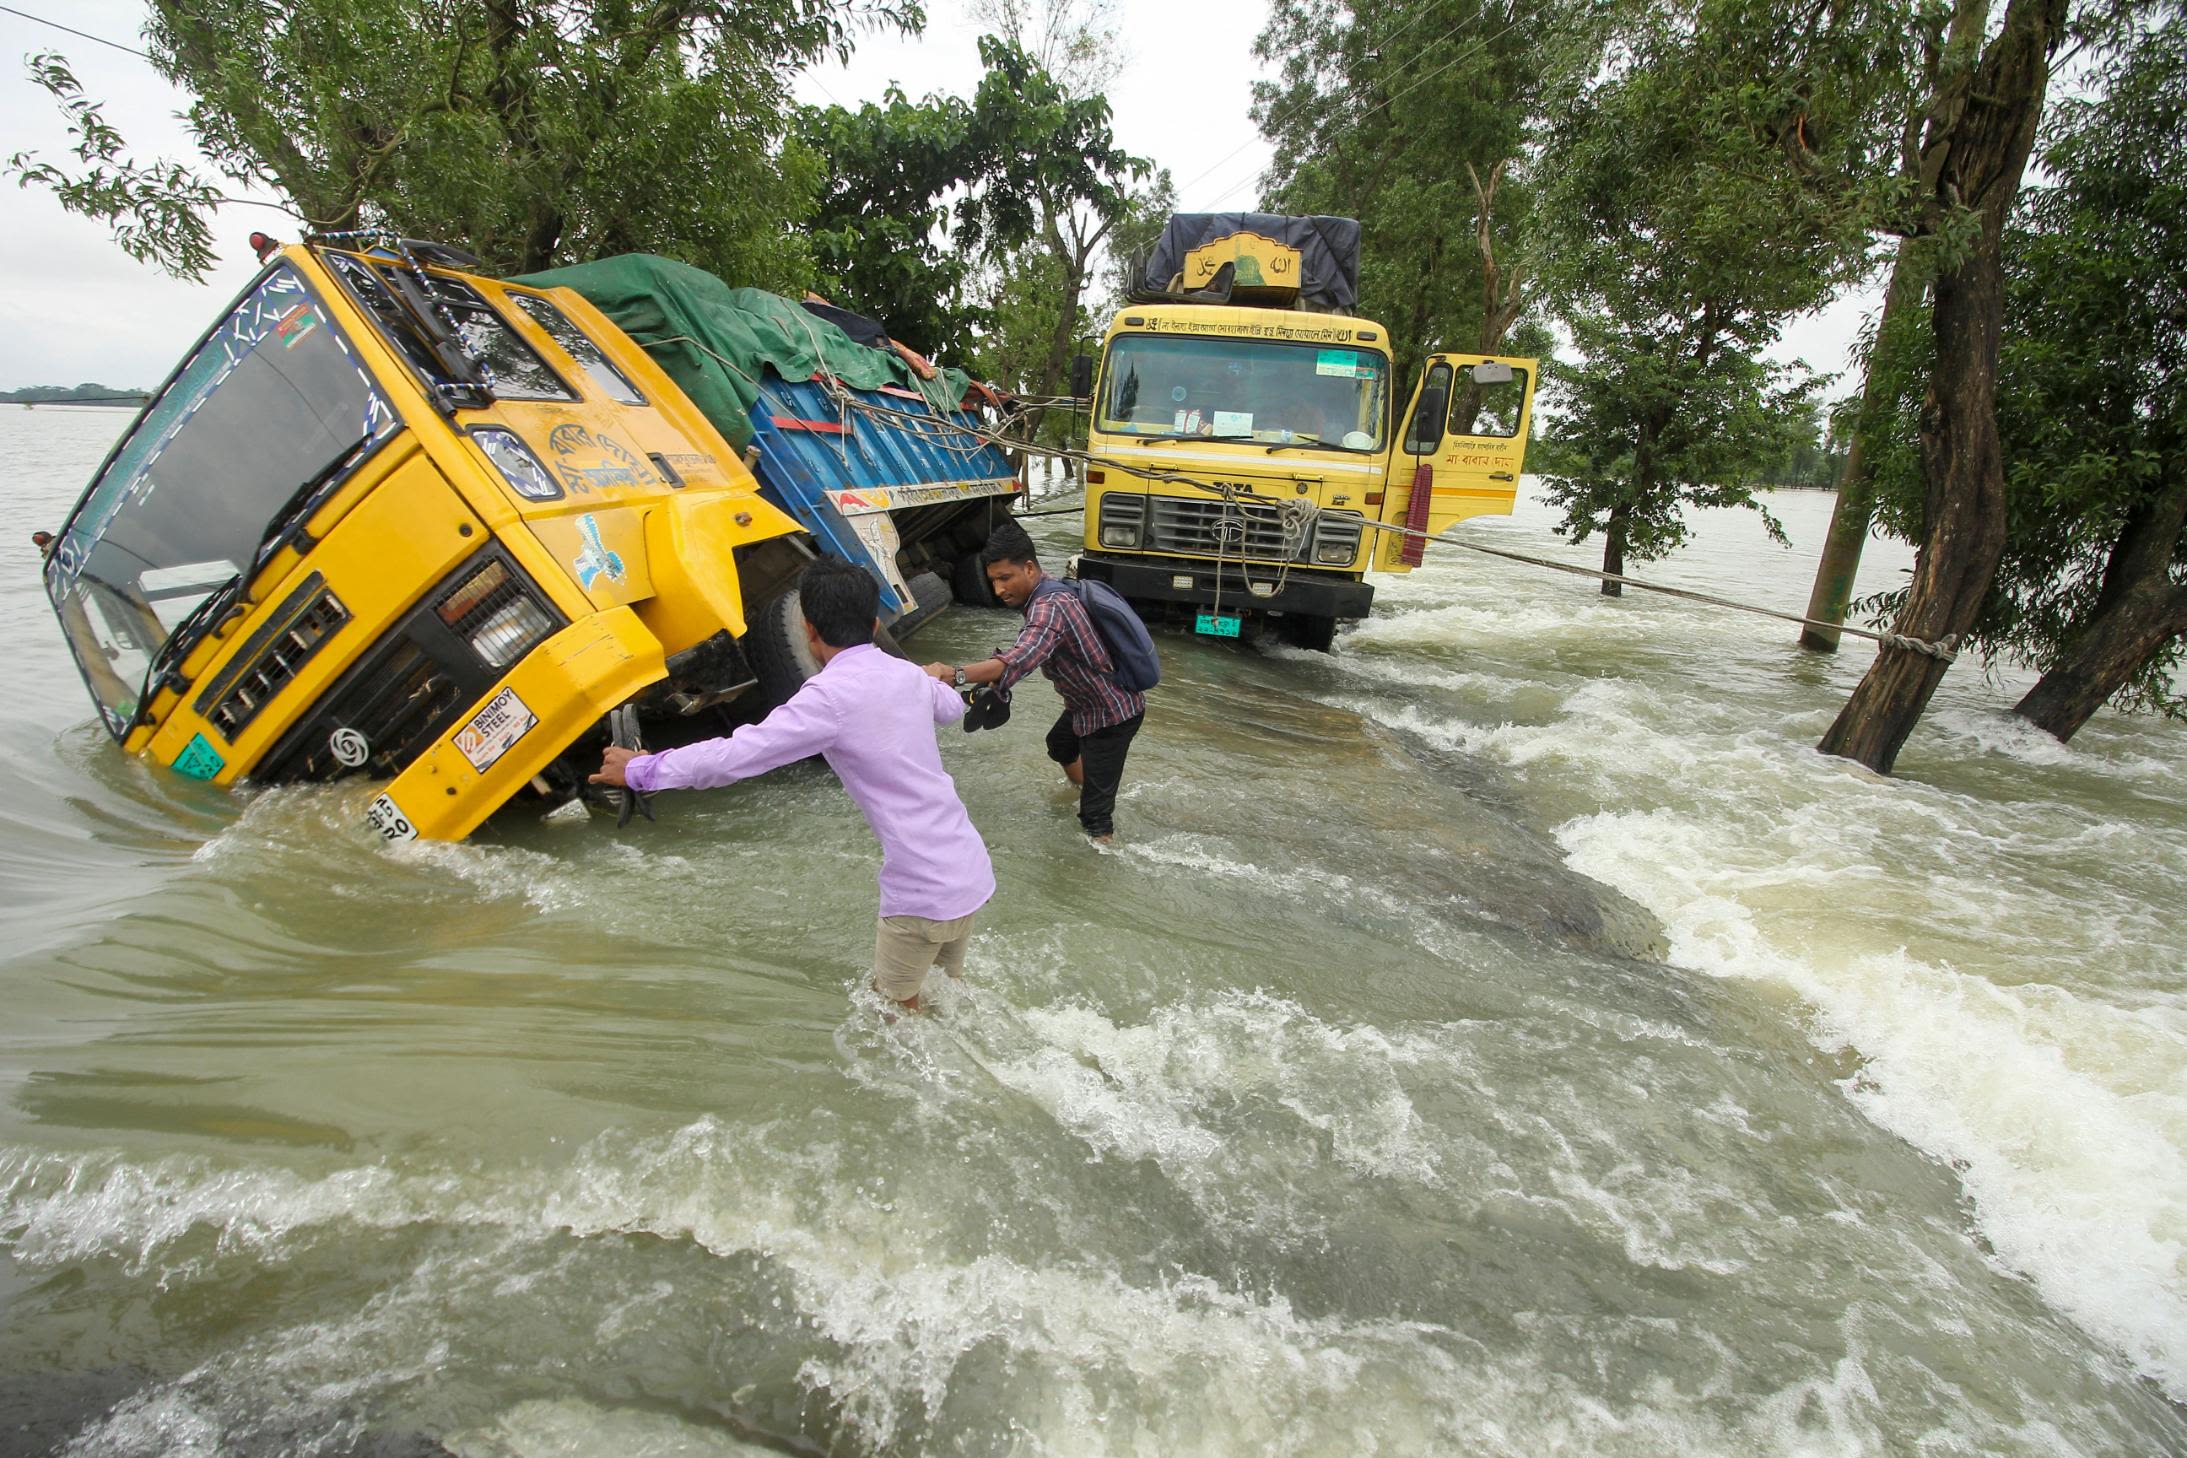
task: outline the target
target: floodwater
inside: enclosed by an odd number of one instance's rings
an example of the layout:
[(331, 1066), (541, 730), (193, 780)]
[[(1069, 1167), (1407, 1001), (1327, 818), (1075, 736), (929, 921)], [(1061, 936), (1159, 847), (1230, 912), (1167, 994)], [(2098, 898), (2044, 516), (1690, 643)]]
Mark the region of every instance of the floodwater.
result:
[[(2187, 922), (2187, 732), (2106, 714), (2062, 748), (2007, 717), (2021, 682), (1958, 665), (1890, 780), (1811, 751), (1870, 655), (1802, 656), (1789, 626), (1441, 549), (1326, 656), (1164, 638), (1167, 674), (1132, 759), (1115, 855), (1089, 851), (1041, 745), (1046, 687), (1029, 684), (1005, 731), (946, 738), (945, 753), (1003, 882), (937, 1015), (886, 1026), (858, 987), (872, 939), (874, 846), (840, 789), (812, 767), (709, 795), (662, 795), (657, 826), (499, 820), (466, 845), (387, 848), (358, 827), (369, 786), (224, 793), (124, 759), (96, 725), (39, 591), (28, 531), (57, 523), (125, 417), (1, 408), (0, 626), (12, 675), (0, 709), (0, 1452), (85, 1455), (1346, 1454), (2187, 1454)], [(1656, 578), (1798, 610), (1831, 499), (1783, 494), (1789, 553), (1742, 514), (1714, 514)], [(954, 611), (914, 647), (965, 658), (1013, 633), (1014, 614)], [(1587, 562), (1529, 502), (1476, 538)], [(1890, 583), (1909, 554), (1877, 543), (1862, 590)]]

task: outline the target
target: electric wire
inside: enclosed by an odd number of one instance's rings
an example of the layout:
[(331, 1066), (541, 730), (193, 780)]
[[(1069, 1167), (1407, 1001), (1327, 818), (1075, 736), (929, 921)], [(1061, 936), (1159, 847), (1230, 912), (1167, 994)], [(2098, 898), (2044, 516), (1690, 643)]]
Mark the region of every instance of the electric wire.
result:
[(142, 51), (40, 16), (29, 13), (0, 3), (0, 11), (38, 24), (47, 26), (95, 43), (150, 61), (155, 60), (150, 55)]
[[(1434, 534), (1360, 516), (1361, 529), (1453, 547), (1485, 555), (1727, 609), (1869, 639), (1885, 647), (1918, 653), (1948, 664), (1956, 659), (1960, 634), (1930, 641), (1891, 631), (1830, 622), (1714, 595), (1470, 542), (1446, 533)], [(1137, 477), (1201, 490), (1220, 498), (1242, 515), (1247, 504), (1274, 511), (1281, 528), (1285, 509), (1293, 499), (1264, 495), (1238, 483), (1206, 481), (1180, 472), (1145, 467), (1111, 457), (1004, 437), (976, 424), (964, 423), (955, 427), (1004, 448), (1078, 463), (1083, 468), (1113, 469)], [(823, 381), (823, 387), (841, 391), (850, 411), (885, 418), (922, 419), (853, 398), (834, 381)], [(1223, 562), (1228, 555), (1221, 534), (1217, 534), (1218, 593)], [(1287, 578), (1293, 553), (1287, 551), (1281, 574)], [(1063, 510), (1083, 510), (1084, 503)]]

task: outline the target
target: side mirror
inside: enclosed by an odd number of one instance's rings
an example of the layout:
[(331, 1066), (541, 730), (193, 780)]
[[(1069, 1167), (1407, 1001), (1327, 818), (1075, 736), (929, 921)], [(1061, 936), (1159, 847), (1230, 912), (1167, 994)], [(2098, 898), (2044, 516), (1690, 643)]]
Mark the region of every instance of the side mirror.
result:
[(1421, 392), (1415, 412), (1406, 432), (1405, 448), (1409, 453), (1418, 454), (1425, 453), (1439, 443), (1443, 434), (1443, 420), (1449, 405), (1447, 389), (1429, 388)]
[(1094, 360), (1090, 355), (1078, 354), (1070, 361), (1069, 386), (1071, 395), (1077, 399), (1089, 399), (1093, 393), (1094, 373)]
[(1510, 365), (1500, 362), (1488, 361), (1473, 366), (1470, 371), (1472, 378), (1476, 384), (1485, 385), (1508, 383), (1514, 379), (1514, 373)]

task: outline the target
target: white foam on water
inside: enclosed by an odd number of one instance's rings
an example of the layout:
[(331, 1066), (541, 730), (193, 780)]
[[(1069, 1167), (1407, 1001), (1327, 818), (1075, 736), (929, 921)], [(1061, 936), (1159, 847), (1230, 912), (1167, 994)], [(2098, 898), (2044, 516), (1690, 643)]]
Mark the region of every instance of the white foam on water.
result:
[[(1814, 1040), (1864, 1060), (1848, 1095), (1878, 1123), (1957, 1168), (1985, 1237), (2058, 1308), (2126, 1354), (2178, 1400), (2187, 1400), (2187, 1002), (2176, 977), (2187, 962), (2176, 905), (2187, 864), (2177, 827), (2133, 812), (2182, 775), (2177, 747), (2126, 721), (2101, 719), (2070, 746), (2004, 713), (2010, 699), (1941, 695), (1921, 725), (1924, 754), (1989, 756), (2019, 768), (2016, 803), (1991, 802), (1906, 780), (1884, 780), (1812, 751), (1831, 693), (1730, 694), (1704, 675), (1687, 682), (1659, 672), (1610, 677), (1562, 675), (1546, 660), (1559, 644), (1582, 641), (1598, 663), (1631, 634), (1708, 653), (1723, 624), (1704, 612), (1573, 602), (1565, 615), (1535, 594), (1513, 602), (1474, 586), (1454, 601), (1373, 619), (1354, 635), (1365, 644), (1520, 653), (1539, 673), (1530, 702), (1555, 706), (1549, 723), (1473, 723), (1414, 692), (1393, 703), (1382, 686), (1436, 687), (1403, 663), (1369, 668), (1366, 654), (1337, 660), (1364, 692), (1334, 701), (1435, 746), (1500, 762), (1562, 815), (1591, 797), (1605, 809), (1576, 816), (1556, 833), (1573, 868), (1628, 895), (1664, 922), (1674, 963), (1717, 975), (1777, 983), (1814, 1010)], [(2126, 795), (2110, 813), (2081, 809), (2074, 784), (2110, 782)], [(1751, 660), (1773, 674), (1770, 644)], [(1429, 602), (1416, 579), (1406, 595)]]
[(441, 1441), (458, 1458), (623, 1458), (777, 1458), (780, 1449), (762, 1447), (654, 1411), (607, 1407), (575, 1398), (524, 1400), (498, 1415), (491, 1421), (449, 1436)]
[(58, 1266), (99, 1258), (120, 1258), (133, 1274), (159, 1270), (168, 1278), (178, 1273), (159, 1264), (173, 1248), (197, 1231), (214, 1236), (214, 1255), (245, 1251), (264, 1257), (277, 1256), (285, 1238), (302, 1228), (341, 1222), (388, 1227), (423, 1218), (423, 1208), (382, 1165), (346, 1169), (315, 1181), (278, 1168), (229, 1169), (195, 1157), (173, 1156), (145, 1166), (110, 1156), (71, 1157), (0, 1149), (0, 1242), (26, 1264)]
[[(1876, 1121), (1957, 1168), (1986, 1235), (2006, 1261), (2033, 1276), (2051, 1303), (2124, 1351), (2177, 1397), (2187, 1396), (2187, 1043), (2175, 1009), (2124, 1005), (2042, 981), (2043, 939), (2023, 951), (2004, 945), (1995, 964), (1973, 970), (1877, 943), (1860, 927), (1870, 898), (1951, 906), (1974, 923), (2046, 917), (2054, 933), (2070, 934), (2071, 911), (2008, 881), (1987, 886), (1950, 871), (1915, 872), (1902, 846), (1868, 833), (1806, 844), (1803, 860), (1780, 845), (1781, 827), (1724, 795), (1691, 811), (1607, 812), (1571, 822), (1558, 832), (1573, 867), (1631, 896), (1663, 920), (1675, 963), (1715, 975), (1776, 982), (1815, 1010), (1814, 1039), (1824, 1047), (1856, 1050), (1864, 1066), (1847, 1091)], [(1871, 804), (1872, 813), (1919, 825), (1936, 807)], [(2053, 939), (2046, 955), (2099, 961), (2101, 947)], [(1870, 802), (1889, 799), (1888, 787), (1871, 786)]]
[[(807, 1127), (733, 1126), (708, 1117), (660, 1137), (601, 1136), (566, 1166), (403, 1178), (380, 1199), (348, 1200), (364, 1170), (248, 1188), (199, 1163), (166, 1161), (134, 1183), (167, 1186), (160, 1202), (267, 1236), (323, 1223), (330, 1198), (366, 1227), (413, 1219), (487, 1239), (436, 1243), (404, 1276), (347, 1314), (266, 1334), (121, 1404), (69, 1450), (80, 1457), (220, 1454), (231, 1437), (350, 1434), (378, 1396), (427, 1388), (449, 1362), (463, 1322), (494, 1320), (490, 1297), (557, 1280), (568, 1236), (685, 1238), (721, 1260), (776, 1269), (795, 1299), (749, 1312), (713, 1312), (707, 1323), (776, 1328), (806, 1350), (796, 1382), (826, 1399), (853, 1450), (901, 1451), (936, 1413), (965, 1411), (967, 1371), (1009, 1371), (976, 1412), (1028, 1454), (1595, 1453), (1624, 1455), (1887, 1454), (1898, 1451), (1857, 1341), (1834, 1367), (1729, 1403), (1745, 1361), (1708, 1330), (1665, 1319), (1514, 1313), (1526, 1340), (1494, 1351), (1437, 1322), (1302, 1314), (1281, 1293), (1243, 1289), (1186, 1270), (1137, 1281), (1058, 1251), (1031, 1263), (1002, 1254), (942, 1250), (848, 1152)], [(544, 1458), (593, 1453), (736, 1455), (746, 1447), (656, 1410), (624, 1411), (574, 1399), (533, 1400), (489, 1412), (450, 1436), (462, 1458)], [(1395, 1039), (1314, 1020), (1280, 999), (1240, 998), (1215, 1020), (1327, 1051), (1332, 1068), (1452, 1057), (1432, 1035)], [(1619, 1325), (1645, 1326), (1697, 1354), (1685, 1376), (1605, 1389), (1587, 1363), (1567, 1375), (1549, 1357), (1623, 1349)], [(1159, 1051), (1144, 1030), (1082, 1025), (1078, 1041), (1209, 1086), (1235, 1048), (1194, 1069), (1195, 1055)], [(685, 1321), (657, 1281), (599, 1302), (591, 1341), (608, 1353), (631, 1327)], [(2028, 1440), (1989, 1417), (1962, 1418), (1934, 1451), (2072, 1455), (2072, 1442)], [(1615, 1170), (1608, 1182), (1652, 1210), (1664, 1201)], [(1259, 1076), (1279, 1087), (1296, 1053), (1277, 1050)], [(106, 1247), (129, 1252), (137, 1242), (107, 1226)], [(732, 1400), (739, 1373), (723, 1370), (721, 1396)], [(252, 1257), (278, 1259), (278, 1240)]]

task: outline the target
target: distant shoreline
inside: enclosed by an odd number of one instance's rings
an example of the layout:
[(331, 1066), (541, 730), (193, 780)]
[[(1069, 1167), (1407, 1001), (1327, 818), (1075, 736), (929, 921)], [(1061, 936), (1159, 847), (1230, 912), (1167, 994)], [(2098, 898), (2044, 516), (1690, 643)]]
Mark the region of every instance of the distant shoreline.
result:
[(0, 400), (0, 406), (27, 409), (103, 409), (110, 410), (123, 409), (134, 410), (141, 409), (146, 402), (144, 398), (117, 398), (109, 399), (74, 400), (62, 399), (24, 401)]

